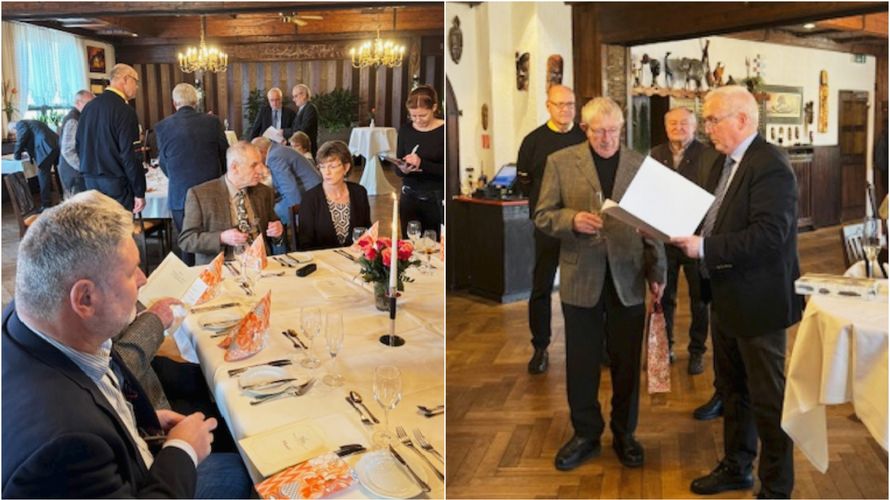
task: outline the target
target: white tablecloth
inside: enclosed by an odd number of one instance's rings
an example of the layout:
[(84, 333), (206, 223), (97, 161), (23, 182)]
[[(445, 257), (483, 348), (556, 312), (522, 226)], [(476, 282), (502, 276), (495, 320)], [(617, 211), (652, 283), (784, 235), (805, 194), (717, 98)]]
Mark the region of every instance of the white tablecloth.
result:
[[(224, 350), (217, 346), (219, 339), (210, 338), (210, 332), (201, 329), (198, 322), (201, 315), (189, 315), (183, 326), (196, 349), (203, 371), (232, 434), (237, 440), (298, 421), (312, 420), (324, 430), (326, 444), (332, 449), (357, 440), (370, 448), (371, 436), (378, 426), (363, 426), (356, 411), (344, 400), (350, 390), (358, 391), (371, 411), (383, 422), (383, 411), (373, 398), (374, 368), (382, 364), (393, 364), (402, 371), (403, 397), (397, 408), (390, 412), (390, 430), (401, 424), (409, 434), (419, 428), (439, 452), (444, 454), (444, 415), (427, 418), (418, 413), (416, 405), (433, 406), (444, 403), (444, 274), (440, 268), (431, 276), (421, 275), (414, 267), (410, 272), (417, 281), (408, 284), (399, 301), (397, 331), (407, 342), (403, 347), (393, 348), (382, 345), (377, 339), (389, 331), (388, 313), (375, 310), (372, 289), (356, 278), (359, 265), (329, 250), (312, 253), (319, 270), (304, 278), (296, 277), (292, 268), (283, 268), (271, 259), (266, 272), (284, 269), (286, 276), (262, 278), (251, 300), (258, 301), (268, 290), (272, 291), (270, 328), (266, 346), (260, 353), (240, 362), (224, 362)], [(311, 371), (319, 379), (307, 395), (254, 406), (249, 405), (250, 398), (239, 392), (236, 379), (227, 375), (229, 369), (281, 358), (293, 358), (296, 372), (308, 371), (298, 366), (302, 356), (280, 332), (288, 327), (299, 331), (300, 307), (316, 307), (343, 312), (345, 340), (337, 361), (338, 370), (346, 379), (341, 387), (329, 387), (321, 381), (330, 363), (322, 333), (317, 340), (317, 355), (324, 361), (322, 366)], [(246, 296), (230, 278), (224, 281), (225, 296), (213, 301), (245, 300)], [(432, 498), (444, 497), (444, 485), (430, 470), (425, 470)], [(357, 483), (337, 496), (345, 498), (375, 496)], [(397, 449), (416, 469), (425, 467), (411, 450), (398, 444)], [(260, 476), (245, 455), (245, 460), (254, 480), (261, 480)], [(345, 458), (353, 466), (363, 455), (356, 455)], [(445, 466), (432, 459), (443, 472)]]
[(26, 178), (36, 177), (37, 173), (37, 166), (29, 159), (15, 160), (13, 154), (9, 154), (2, 157), (2, 174), (11, 174), (17, 172), (24, 172)]
[(782, 427), (819, 471), (826, 472), (829, 464), (825, 405), (852, 402), (856, 413), (871, 434), (884, 449), (888, 447), (888, 308), (886, 296), (876, 301), (811, 296), (795, 340), (787, 376), (782, 421)]
[(383, 170), (377, 157), (378, 153), (388, 152), (395, 157), (397, 142), (397, 130), (390, 127), (357, 127), (352, 129), (349, 144), (350, 151), (355, 155), (362, 155), (367, 159), (360, 184), (366, 188), (369, 195), (375, 195), (388, 194), (394, 191), (393, 187), (385, 178)]
[(168, 201), (168, 179), (160, 168), (150, 168), (146, 174), (146, 183), (147, 187), (146, 198), (146, 205), (142, 213), (143, 218), (159, 218), (163, 219), (172, 217)]

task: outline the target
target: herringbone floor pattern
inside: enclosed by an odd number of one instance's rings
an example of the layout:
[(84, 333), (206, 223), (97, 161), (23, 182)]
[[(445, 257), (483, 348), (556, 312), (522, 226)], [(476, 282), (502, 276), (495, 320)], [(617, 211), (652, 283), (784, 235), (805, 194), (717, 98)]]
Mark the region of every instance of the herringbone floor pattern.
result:
[[(646, 449), (645, 467), (629, 470), (619, 463), (611, 447), (611, 434), (603, 435), (603, 454), (573, 471), (557, 472), (552, 464), (556, 451), (572, 434), (565, 394), (563, 322), (557, 292), (553, 296), (553, 340), (550, 350), (551, 369), (544, 375), (530, 376), (525, 366), (532, 352), (524, 302), (502, 305), (460, 293), (449, 294), (447, 301), (447, 497), (453, 498), (695, 498), (688, 488), (692, 479), (711, 470), (722, 455), (722, 418), (704, 423), (693, 419), (690, 412), (711, 397), (713, 377), (710, 353), (706, 356), (706, 373), (694, 377), (686, 374), (689, 315), (685, 283), (681, 282), (675, 350), (678, 358), (672, 369), (672, 392), (654, 399), (646, 394), (644, 376), (637, 436)], [(828, 408), (830, 468), (824, 475), (815, 470), (800, 452), (795, 452), (796, 498), (887, 498), (887, 455), (854, 418), (851, 404)], [(800, 250), (804, 272), (844, 272), (838, 228), (829, 228), (800, 235)], [(611, 383), (608, 370), (604, 370), (599, 394), (604, 414), (608, 416)], [(757, 489), (722, 493), (716, 498), (751, 498)], [(794, 345), (791, 331), (789, 347)]]

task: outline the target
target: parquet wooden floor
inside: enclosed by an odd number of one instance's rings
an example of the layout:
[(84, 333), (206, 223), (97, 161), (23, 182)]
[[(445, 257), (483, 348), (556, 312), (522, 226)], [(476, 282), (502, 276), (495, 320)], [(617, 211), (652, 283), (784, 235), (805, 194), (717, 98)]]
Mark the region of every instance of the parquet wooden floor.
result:
[[(503, 305), (461, 293), (450, 293), (447, 299), (447, 497), (453, 498), (695, 498), (688, 488), (692, 479), (710, 471), (722, 455), (722, 419), (703, 422), (692, 419), (691, 411), (713, 395), (710, 343), (705, 373), (694, 377), (686, 374), (689, 315), (685, 283), (680, 283), (675, 352), (678, 358), (672, 369), (672, 393), (654, 398), (646, 394), (644, 376), (637, 436), (646, 449), (646, 464), (640, 469), (626, 469), (618, 461), (612, 449), (610, 432), (603, 434), (603, 454), (571, 472), (557, 472), (552, 463), (557, 450), (572, 434), (565, 393), (563, 324), (558, 293), (553, 293), (553, 339), (550, 349), (550, 370), (544, 375), (530, 376), (525, 368), (532, 351), (525, 302)], [(841, 405), (828, 408), (830, 467), (826, 474), (819, 473), (799, 451), (795, 451), (796, 498), (888, 498), (887, 456), (861, 423), (852, 419), (852, 405)], [(803, 272), (844, 272), (838, 228), (834, 227), (800, 235), (800, 250)], [(604, 370), (599, 395), (604, 414), (608, 416), (611, 383), (608, 370)], [(715, 498), (750, 498), (757, 489), (722, 493)], [(793, 329), (787, 345), (793, 346)]]

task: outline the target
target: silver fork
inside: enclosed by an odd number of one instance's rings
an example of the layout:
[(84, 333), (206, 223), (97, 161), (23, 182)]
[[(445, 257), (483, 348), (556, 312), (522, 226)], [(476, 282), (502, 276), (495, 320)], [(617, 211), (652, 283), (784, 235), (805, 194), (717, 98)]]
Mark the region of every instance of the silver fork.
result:
[(278, 393), (267, 395), (261, 395), (256, 397), (250, 404), (255, 406), (270, 401), (290, 397), (298, 397), (306, 394), (313, 385), (316, 379), (314, 378), (301, 385), (297, 386), (292, 386), (288, 389)]
[(433, 463), (421, 452), (416, 448), (411, 440), (408, 436), (403, 427), (397, 425), (396, 430), (397, 436), (403, 445), (411, 449), (424, 460), (427, 464), (434, 472), (439, 479), (444, 481), (445, 478), (443, 473), (437, 469)]
[(432, 454), (442, 463), (444, 464), (444, 459), (440, 453), (426, 440), (424, 435), (420, 431), (419, 429), (414, 429), (413, 433), (416, 440), (420, 447)]

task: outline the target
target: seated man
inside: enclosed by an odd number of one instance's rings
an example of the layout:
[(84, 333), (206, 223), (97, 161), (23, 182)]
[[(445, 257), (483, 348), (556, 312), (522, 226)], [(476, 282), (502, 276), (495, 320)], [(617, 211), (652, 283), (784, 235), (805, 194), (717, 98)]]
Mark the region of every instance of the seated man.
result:
[[(137, 290), (147, 281), (139, 265), (139, 253), (132, 236), (132, 214), (112, 199), (93, 190), (79, 194), (41, 216), (22, 239), (17, 257), (15, 298), (2, 315), (2, 471), (3, 497), (221, 497), (244, 496), (250, 494), (250, 481), (235, 455), (218, 454), (210, 461), (212, 433), (218, 422), (198, 412), (187, 416), (167, 410), (155, 410), (137, 380), (112, 349), (112, 339), (135, 318)], [(146, 436), (165, 436), (163, 445), (153, 453)]]
[[(225, 251), (227, 257), (233, 257), (233, 247), (251, 243), (263, 230), (268, 238), (281, 238), (284, 229), (273, 208), (274, 193), (272, 189), (262, 184), (261, 179), (265, 168), (260, 153), (256, 147), (245, 141), (240, 141), (228, 149), (226, 156), (227, 164), (227, 173), (219, 178), (201, 184), (190, 189), (186, 199), (183, 229), (179, 236), (178, 242), (181, 249), (196, 254), (196, 265), (208, 264), (221, 251)], [(271, 242), (267, 239), (267, 253)]]

